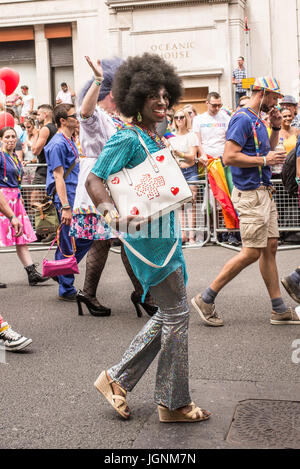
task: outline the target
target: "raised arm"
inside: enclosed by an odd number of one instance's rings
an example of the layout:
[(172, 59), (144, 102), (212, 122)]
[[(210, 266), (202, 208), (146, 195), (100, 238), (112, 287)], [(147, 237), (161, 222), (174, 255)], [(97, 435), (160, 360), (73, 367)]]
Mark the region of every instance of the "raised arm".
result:
[(86, 60), (93, 72), (95, 80), (92, 84), (86, 95), (83, 100), (81, 107), (81, 111), (82, 117), (87, 118), (93, 115), (96, 107), (99, 95), (99, 85), (100, 87), (103, 80), (103, 72), (100, 60), (97, 61), (97, 65), (94, 65), (90, 58), (86, 56)]

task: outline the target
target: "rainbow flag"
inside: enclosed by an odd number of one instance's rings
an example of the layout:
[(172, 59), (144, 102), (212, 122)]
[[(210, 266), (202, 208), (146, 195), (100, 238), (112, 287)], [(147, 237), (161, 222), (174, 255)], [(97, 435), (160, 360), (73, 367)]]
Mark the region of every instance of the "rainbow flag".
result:
[(169, 131), (168, 131), (164, 134), (164, 138), (169, 139), (177, 136), (173, 133)]
[[(232, 181), (229, 173), (223, 166), (220, 158), (216, 159), (209, 157), (210, 161), (207, 169), (209, 181), (213, 194), (216, 199), (220, 204), (222, 208), (226, 229), (239, 229), (239, 220), (236, 212), (231, 201)], [(228, 182), (226, 176), (226, 171), (228, 174)]]

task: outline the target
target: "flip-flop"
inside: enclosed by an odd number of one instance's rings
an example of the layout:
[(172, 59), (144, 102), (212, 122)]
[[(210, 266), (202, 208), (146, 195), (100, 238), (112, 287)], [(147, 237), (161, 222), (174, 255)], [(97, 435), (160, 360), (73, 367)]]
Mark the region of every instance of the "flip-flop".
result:
[[(120, 387), (125, 396), (119, 395), (114, 394), (112, 385), (113, 381), (108, 379), (106, 371), (102, 371), (98, 378), (95, 382), (94, 385), (99, 392), (104, 396), (111, 405), (124, 419), (128, 419), (130, 417), (130, 413), (126, 412), (126, 408), (128, 409), (126, 398), (126, 391)], [(120, 401), (120, 403), (116, 404), (116, 401)]]

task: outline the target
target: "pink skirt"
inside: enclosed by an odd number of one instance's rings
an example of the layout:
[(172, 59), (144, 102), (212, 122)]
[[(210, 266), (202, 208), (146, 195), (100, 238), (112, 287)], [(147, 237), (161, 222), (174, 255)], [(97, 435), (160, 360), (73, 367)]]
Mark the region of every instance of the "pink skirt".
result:
[(19, 195), (20, 192), (18, 188), (14, 189), (10, 188), (2, 188), (1, 191), (5, 197), (10, 207), (14, 213), (16, 217), (20, 220), (23, 225), (23, 235), (20, 237), (15, 237), (15, 233), (9, 220), (0, 212), (0, 247), (4, 247), (18, 245), (24, 245), (28, 244), (37, 240), (36, 236), (27, 214), (25, 208)]

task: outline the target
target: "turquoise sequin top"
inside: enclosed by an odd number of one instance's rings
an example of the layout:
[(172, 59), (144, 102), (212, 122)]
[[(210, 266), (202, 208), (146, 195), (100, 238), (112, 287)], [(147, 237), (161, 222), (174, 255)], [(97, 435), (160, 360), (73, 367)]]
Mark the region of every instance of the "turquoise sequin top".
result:
[[(113, 135), (104, 147), (92, 171), (98, 177), (105, 180), (112, 174), (117, 173), (125, 167), (132, 168), (143, 162), (146, 158), (146, 153), (140, 143), (137, 134), (128, 128), (120, 131)], [(128, 242), (135, 249), (151, 262), (157, 265), (162, 265), (181, 232), (180, 228), (175, 220), (175, 215), (173, 212), (151, 222), (151, 224), (144, 224), (142, 229), (138, 234), (133, 237), (128, 234), (125, 235)], [(180, 267), (182, 267), (186, 283), (187, 281), (187, 276), (181, 241), (179, 241), (178, 246), (173, 256), (167, 266), (161, 269), (157, 269), (149, 266), (140, 260), (125, 247), (126, 253), (135, 274), (144, 288), (144, 298), (150, 286), (154, 286), (160, 283), (172, 273)], [(151, 154), (159, 150), (157, 143), (147, 134), (136, 128), (144, 140)]]

